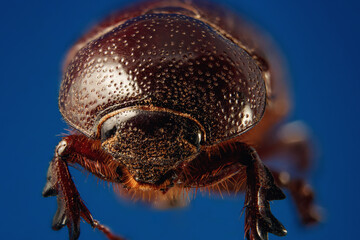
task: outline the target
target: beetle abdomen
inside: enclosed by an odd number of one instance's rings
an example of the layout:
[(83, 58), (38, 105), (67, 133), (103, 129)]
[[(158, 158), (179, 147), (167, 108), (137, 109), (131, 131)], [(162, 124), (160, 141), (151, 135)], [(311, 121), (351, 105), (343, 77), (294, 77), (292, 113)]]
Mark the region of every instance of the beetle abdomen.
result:
[(201, 123), (205, 130), (206, 140), (203, 144), (210, 145), (238, 135), (256, 124), (261, 118), (264, 111), (266, 94), (265, 86), (261, 71), (251, 56), (243, 49), (203, 22), (188, 16), (173, 14), (148, 14), (131, 19), (102, 36), (90, 42), (78, 51), (68, 67), (60, 91), (60, 109), (64, 117), (71, 125), (89, 136), (96, 136), (96, 121), (111, 111), (126, 107), (144, 105), (164, 108), (189, 115)]

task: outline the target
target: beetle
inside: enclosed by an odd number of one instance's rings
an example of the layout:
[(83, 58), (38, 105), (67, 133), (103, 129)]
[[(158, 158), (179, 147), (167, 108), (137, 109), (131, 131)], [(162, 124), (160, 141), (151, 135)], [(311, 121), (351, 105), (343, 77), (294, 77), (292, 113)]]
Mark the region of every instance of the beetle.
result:
[(313, 223), (319, 220), (314, 203), (314, 194), (304, 178), (292, 178), (286, 170), (274, 171), (265, 166), (261, 159), (284, 151), (294, 160), (290, 162), (301, 173), (308, 168), (310, 158), (308, 138), (295, 124), (284, 124), (283, 120), (289, 113), (290, 101), (284, 74), (279, 57), (268, 39), (243, 19), (227, 10), (207, 2), (174, 0), (170, 1), (158, 0), (141, 3), (111, 15), (82, 37), (70, 50), (66, 58), (59, 96), (59, 109), (64, 119), (74, 130), (71, 134), (64, 136), (57, 146), (48, 170), (43, 196), (57, 196), (58, 207), (52, 225), (54, 231), (68, 226), (70, 240), (78, 239), (80, 232), (79, 224), (81, 218), (104, 233), (110, 239), (124, 239), (115, 235), (105, 226), (94, 219), (82, 200), (72, 180), (68, 167), (77, 165), (101, 179), (121, 187), (120, 194), (145, 199), (156, 205), (173, 205), (182, 200), (183, 193), (195, 189), (207, 189), (214, 192), (245, 192), (245, 236), (249, 239), (265, 240), (269, 233), (284, 237), (288, 231), (270, 212), (270, 201), (284, 199), (285, 195), (280, 187), (290, 189), (303, 223)]

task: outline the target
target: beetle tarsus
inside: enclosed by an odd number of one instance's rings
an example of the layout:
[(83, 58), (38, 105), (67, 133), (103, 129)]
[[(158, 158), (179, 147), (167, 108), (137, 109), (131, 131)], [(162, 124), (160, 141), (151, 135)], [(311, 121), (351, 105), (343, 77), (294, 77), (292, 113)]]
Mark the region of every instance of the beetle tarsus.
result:
[(108, 239), (113, 240), (125, 240), (124, 238), (117, 236), (112, 233), (109, 228), (101, 224), (96, 220), (94, 220), (94, 224), (93, 227), (96, 228), (101, 231), (106, 235)]
[(284, 236), (288, 233), (285, 228), (271, 213), (269, 200), (280, 200), (285, 198), (285, 195), (279, 187), (275, 185), (274, 179), (267, 167), (262, 164), (255, 150), (251, 149), (250, 155), (253, 161), (247, 165), (247, 185), (245, 205), (246, 206), (245, 215), (245, 234), (248, 240), (268, 240), (268, 232), (279, 236)]
[(315, 203), (315, 195), (311, 187), (307, 182), (305, 178), (314, 156), (309, 131), (304, 123), (296, 121), (284, 125), (270, 133), (266, 139), (259, 148), (260, 150), (259, 154), (264, 158), (275, 159), (270, 156), (288, 156), (288, 158), (279, 158), (280, 161), (286, 159), (290, 169), (295, 170), (296, 174), (296, 178), (293, 178), (292, 173), (286, 170), (278, 171), (272, 171), (275, 181), (280, 187), (288, 189), (293, 199), (303, 224), (308, 225), (318, 223), (321, 219), (321, 215), (318, 207)]
[[(67, 145), (71, 143), (71, 141), (67, 142), (63, 139), (59, 144), (55, 151), (55, 156), (50, 163), (47, 175), (47, 181), (43, 190), (42, 194), (44, 197), (57, 196), (58, 207), (53, 219), (52, 226), (53, 230), (59, 230), (66, 226), (68, 227), (69, 235), (69, 240), (78, 240), (80, 233), (80, 218), (82, 218), (94, 228), (98, 229), (106, 235), (109, 240), (122, 240), (124, 239), (111, 233), (111, 231), (105, 226), (101, 224), (93, 218), (90, 212), (82, 200), (71, 177), (68, 167), (67, 161), (68, 159), (71, 163), (73, 159), (77, 159), (79, 158), (64, 157)], [(83, 158), (84, 162), (85, 158)]]
[[(246, 197), (247, 204), (245, 214), (245, 219), (246, 225), (245, 230), (247, 239), (254, 240), (264, 240), (268, 239), (268, 233), (274, 234), (278, 236), (286, 236), (287, 232), (283, 225), (274, 217), (270, 210), (270, 206), (269, 201), (265, 199), (264, 195), (260, 189), (259, 198)], [(247, 196), (249, 195), (247, 192)]]
[(52, 227), (52, 229), (56, 230), (60, 230), (62, 228), (67, 224), (68, 220), (65, 213), (65, 209), (64, 202), (61, 198), (57, 198), (57, 202), (58, 206), (57, 210), (53, 218)]
[[(54, 192), (57, 198), (58, 207), (53, 219), (52, 226), (53, 230), (60, 230), (66, 225), (69, 231), (69, 237), (71, 240), (75, 240), (79, 238), (80, 232), (80, 217), (84, 214), (81, 212), (85, 209), (83, 207), (84, 205), (76, 188), (73, 182), (67, 165), (65, 161), (61, 160), (60, 156), (56, 156), (50, 164), (48, 173), (47, 182), (44, 189), (43, 194), (45, 196), (54, 196)], [(86, 215), (90, 215), (89, 211)]]
[(58, 193), (56, 185), (56, 181), (55, 176), (53, 172), (53, 161), (51, 161), (47, 172), (47, 180), (42, 193), (43, 197), (45, 197), (56, 196)]
[(77, 240), (79, 238), (80, 232), (80, 219), (79, 217), (79, 221), (76, 221), (72, 223), (68, 223), (67, 225), (69, 230), (69, 239), (72, 240)]

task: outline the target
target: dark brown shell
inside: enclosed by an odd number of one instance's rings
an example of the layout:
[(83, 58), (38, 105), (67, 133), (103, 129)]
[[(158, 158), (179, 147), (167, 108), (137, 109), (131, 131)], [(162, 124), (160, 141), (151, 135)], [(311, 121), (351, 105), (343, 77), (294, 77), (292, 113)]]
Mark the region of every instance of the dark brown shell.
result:
[(205, 130), (205, 138), (204, 145), (211, 145), (237, 136), (255, 125), (261, 118), (265, 110), (266, 90), (263, 72), (252, 56), (240, 46), (206, 23), (190, 16), (186, 16), (181, 14), (157, 13), (146, 14), (135, 17), (123, 23), (101, 36), (84, 45), (74, 56), (68, 66), (61, 85), (59, 100), (60, 110), (67, 122), (73, 127), (91, 137), (97, 137), (98, 123), (100, 119), (115, 110), (131, 106), (151, 106), (163, 108), (189, 115), (200, 123)]

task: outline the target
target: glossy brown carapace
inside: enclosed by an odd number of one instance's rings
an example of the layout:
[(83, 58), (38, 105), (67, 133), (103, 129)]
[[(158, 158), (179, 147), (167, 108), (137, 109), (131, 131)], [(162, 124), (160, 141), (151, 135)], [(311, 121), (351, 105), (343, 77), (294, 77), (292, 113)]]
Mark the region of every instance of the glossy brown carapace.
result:
[(270, 42), (242, 19), (223, 9), (202, 1), (147, 1), (146, 2), (111, 15), (77, 42), (70, 51), (65, 62), (63, 80), (60, 88), (59, 107), (65, 121), (77, 131), (62, 139), (56, 148), (54, 157), (49, 168), (43, 196), (58, 196), (58, 209), (53, 220), (53, 228), (57, 230), (67, 225), (71, 239), (77, 239), (80, 233), (79, 224), (81, 218), (105, 233), (109, 239), (120, 239), (93, 218), (81, 199), (68, 170), (68, 165), (79, 165), (99, 178), (115, 184), (122, 196), (132, 195), (146, 199), (154, 204), (173, 205), (181, 200), (183, 191), (202, 188), (217, 192), (227, 191), (232, 192), (245, 191), (245, 234), (248, 239), (268, 239), (268, 232), (281, 236), (286, 235), (285, 227), (271, 214), (269, 202), (286, 198), (277, 185), (291, 189), (303, 220), (307, 223), (318, 221), (313, 204), (313, 195), (303, 180), (280, 177), (283, 172), (272, 172), (260, 161), (261, 157), (285, 151), (299, 163), (306, 162), (310, 156), (302, 154), (308, 147), (305, 137), (292, 141), (276, 133), (283, 128), (279, 124), (289, 111), (289, 100), (279, 58), (274, 52)]
[(197, 120), (205, 128), (206, 138), (203, 145), (211, 145), (235, 137), (257, 123), (262, 117), (265, 107), (265, 83), (262, 78), (261, 70), (253, 59), (245, 50), (214, 30), (208, 25), (198, 20), (187, 16), (174, 14), (148, 14), (131, 19), (83, 47), (75, 56), (73, 61), (69, 65), (60, 89), (60, 110), (66, 120), (74, 127), (91, 137), (96, 137), (97, 119), (111, 112), (131, 106), (152, 106), (186, 114)]

